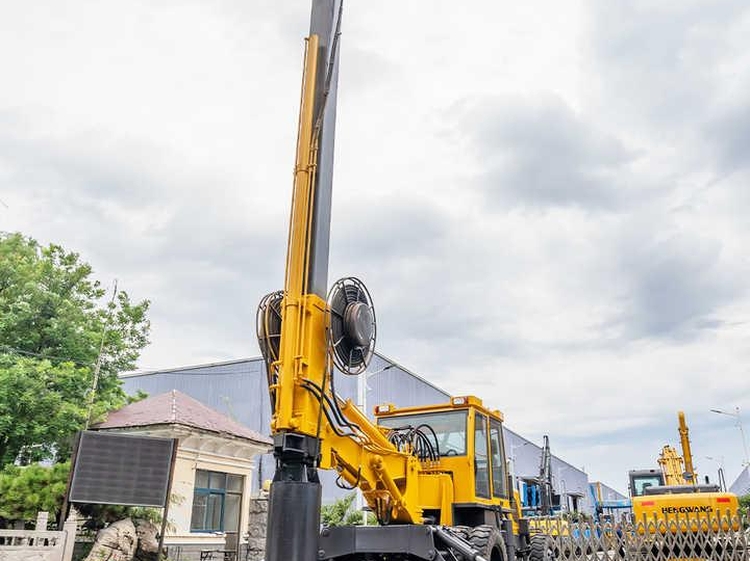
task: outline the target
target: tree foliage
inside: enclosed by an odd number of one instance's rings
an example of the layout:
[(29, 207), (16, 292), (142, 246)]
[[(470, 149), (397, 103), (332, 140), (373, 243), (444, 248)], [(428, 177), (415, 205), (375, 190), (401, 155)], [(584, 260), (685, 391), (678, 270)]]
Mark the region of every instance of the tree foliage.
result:
[[(39, 511), (46, 511), (50, 513), (50, 520), (54, 521), (60, 514), (70, 469), (70, 461), (47, 466), (36, 464), (27, 466), (7, 465), (0, 473), (0, 527), (9, 522), (22, 521), (29, 523), (35, 520)], [(76, 508), (88, 519), (86, 526), (92, 529), (98, 529), (112, 522), (129, 517), (149, 520), (153, 522), (161, 522), (161, 513), (159, 509), (140, 507), (130, 507), (114, 505), (86, 504), (77, 504)]]
[[(323, 505), (321, 509), (321, 523), (326, 526), (362, 525), (362, 513), (354, 508), (354, 501), (356, 497), (356, 493), (350, 493), (329, 505)], [(368, 513), (368, 524), (373, 525), (377, 523), (373, 514)]]
[(738, 500), (741, 514), (746, 517), (750, 515), (750, 493), (742, 496), (738, 497)]
[(48, 511), (53, 518), (59, 514), (66, 488), (70, 464), (67, 462), (48, 467), (37, 465), (22, 467), (11, 465), (6, 466), (0, 473), (0, 518), (13, 521), (18, 520), (30, 521), (35, 519), (38, 511)]
[[(91, 397), (94, 418), (125, 403), (126, 399), (117, 376), (119, 372), (134, 368), (141, 349), (148, 343), (149, 323), (147, 318), (148, 300), (132, 303), (126, 291), (118, 291), (115, 299), (109, 298), (100, 282), (92, 278), (92, 268), (75, 253), (66, 251), (58, 245), (41, 246), (34, 240), (21, 235), (0, 233), (0, 466), (15, 461), (29, 462), (53, 456), (66, 457), (71, 436), (85, 425), (89, 415), (89, 401)], [(91, 396), (94, 368), (101, 349), (101, 365), (96, 392)]]

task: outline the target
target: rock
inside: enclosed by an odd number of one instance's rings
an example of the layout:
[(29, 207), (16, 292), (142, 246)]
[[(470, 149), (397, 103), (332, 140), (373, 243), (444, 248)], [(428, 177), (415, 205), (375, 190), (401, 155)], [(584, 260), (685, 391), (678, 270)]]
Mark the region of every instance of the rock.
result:
[(256, 498), (250, 500), (249, 511), (249, 517), (247, 529), (247, 557), (248, 561), (262, 561), (265, 557), (265, 546), (268, 512), (268, 498)]
[(135, 526), (129, 518), (118, 521), (99, 531), (97, 534), (96, 540), (90, 552), (84, 561), (132, 561), (134, 555), (136, 550), (138, 539)]
[(158, 536), (159, 528), (151, 522), (146, 520), (136, 520), (135, 523), (136, 534), (138, 538), (138, 544), (134, 558), (137, 561), (158, 561)]

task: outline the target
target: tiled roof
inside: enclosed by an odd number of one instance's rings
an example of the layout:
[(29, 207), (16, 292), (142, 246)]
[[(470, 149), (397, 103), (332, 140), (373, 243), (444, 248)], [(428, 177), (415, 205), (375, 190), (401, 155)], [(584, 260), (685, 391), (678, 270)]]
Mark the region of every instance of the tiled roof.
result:
[(93, 426), (94, 429), (106, 429), (174, 424), (190, 427), (205, 431), (232, 436), (253, 441), (262, 444), (271, 444), (272, 440), (249, 428), (210, 408), (193, 398), (174, 389), (169, 392), (161, 394), (127, 405), (120, 409), (110, 413), (105, 421)]

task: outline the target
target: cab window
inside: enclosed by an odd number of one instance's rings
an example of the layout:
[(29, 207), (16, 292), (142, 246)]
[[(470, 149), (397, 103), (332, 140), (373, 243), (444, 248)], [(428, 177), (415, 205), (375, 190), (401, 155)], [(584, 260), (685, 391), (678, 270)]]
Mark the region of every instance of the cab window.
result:
[(644, 495), (649, 487), (658, 486), (662, 484), (661, 478), (658, 474), (653, 476), (642, 476), (633, 478), (633, 487), (632, 492), (633, 496), (639, 496)]
[(475, 492), (478, 497), (490, 498), (490, 490), (488, 452), (487, 418), (483, 414), (476, 412), (475, 417), (474, 451), (475, 459)]
[[(415, 428), (425, 425), (429, 426), (434, 432), (439, 451), (440, 457), (463, 456), (467, 454), (467, 410), (461, 410), (448, 411), (378, 418), (378, 425), (393, 429)], [(431, 432), (426, 432), (431, 443), (433, 439)]]
[(492, 419), (490, 421), (490, 448), (492, 464), (492, 475), (493, 497), (504, 497), (507, 495), (506, 488), (507, 484), (506, 471), (506, 467), (502, 434), (502, 427), (499, 421)]

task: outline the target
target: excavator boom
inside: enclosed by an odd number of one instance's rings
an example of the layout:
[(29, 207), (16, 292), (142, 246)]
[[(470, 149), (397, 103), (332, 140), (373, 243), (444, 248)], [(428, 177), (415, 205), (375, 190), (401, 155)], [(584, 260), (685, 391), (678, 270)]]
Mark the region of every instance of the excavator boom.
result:
[(683, 458), (685, 470), (684, 475), (685, 482), (695, 485), (698, 483), (698, 479), (694, 469), (689, 437), (689, 431), (686, 423), (684, 411), (678, 411), (678, 429), (680, 437)]

